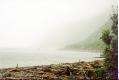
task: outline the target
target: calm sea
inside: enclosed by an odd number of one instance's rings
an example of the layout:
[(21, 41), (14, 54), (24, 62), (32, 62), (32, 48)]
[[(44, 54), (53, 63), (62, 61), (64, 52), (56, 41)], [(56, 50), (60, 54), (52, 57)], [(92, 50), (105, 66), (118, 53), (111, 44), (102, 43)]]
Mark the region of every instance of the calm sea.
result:
[(39, 65), (54, 64), (61, 63), (65, 63), (78, 62), (79, 60), (82, 61), (91, 61), (99, 59), (94, 57), (99, 57), (100, 55), (100, 53), (88, 52), (73, 51), (59, 50), (43, 50), (45, 51), (37, 50), (5, 50), (7, 51), (3, 50), (0, 50), (0, 68), (12, 67), (16, 67), (17, 63), (20, 66), (32, 66), (37, 65), (35, 66)]

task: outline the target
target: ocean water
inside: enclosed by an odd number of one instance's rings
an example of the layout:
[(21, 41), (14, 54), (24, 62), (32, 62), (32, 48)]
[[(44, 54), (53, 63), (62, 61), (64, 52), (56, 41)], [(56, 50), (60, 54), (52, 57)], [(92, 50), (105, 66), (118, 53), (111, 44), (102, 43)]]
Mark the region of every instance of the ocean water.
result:
[(16, 67), (17, 63), (20, 67), (25, 66), (32, 66), (36, 65), (34, 66), (43, 65), (52, 64), (67, 63), (78, 62), (79, 60), (82, 61), (88, 61), (99, 60), (99, 58), (95, 58), (95, 57), (99, 57), (101, 53), (89, 52), (73, 51), (69, 50), (71, 51), (65, 50), (43, 50), (45, 51), (37, 50), (0, 50), (0, 68), (3, 68)]

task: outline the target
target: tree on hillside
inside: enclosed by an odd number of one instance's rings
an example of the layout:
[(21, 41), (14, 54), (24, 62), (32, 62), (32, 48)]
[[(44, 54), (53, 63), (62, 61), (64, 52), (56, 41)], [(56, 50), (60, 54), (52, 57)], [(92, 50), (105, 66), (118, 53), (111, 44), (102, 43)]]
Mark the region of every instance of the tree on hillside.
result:
[(107, 73), (106, 72), (107, 78), (108, 80), (112, 79), (110, 80), (117, 80), (118, 76), (118, 14), (116, 13), (114, 13), (111, 18), (112, 22), (111, 30), (105, 30), (103, 33), (101, 38), (103, 42), (104, 42), (106, 46), (104, 50), (103, 55), (105, 59), (104, 61), (106, 62), (104, 63)]

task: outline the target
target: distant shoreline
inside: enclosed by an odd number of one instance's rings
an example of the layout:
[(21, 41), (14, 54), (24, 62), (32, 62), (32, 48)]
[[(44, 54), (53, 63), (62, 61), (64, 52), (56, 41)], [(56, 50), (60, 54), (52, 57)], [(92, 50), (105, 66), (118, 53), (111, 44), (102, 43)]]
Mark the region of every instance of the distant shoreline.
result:
[(61, 49), (59, 50), (64, 50), (75, 51), (88, 52), (93, 52), (91, 53), (95, 52), (102, 53), (102, 50), (98, 50), (88, 49)]

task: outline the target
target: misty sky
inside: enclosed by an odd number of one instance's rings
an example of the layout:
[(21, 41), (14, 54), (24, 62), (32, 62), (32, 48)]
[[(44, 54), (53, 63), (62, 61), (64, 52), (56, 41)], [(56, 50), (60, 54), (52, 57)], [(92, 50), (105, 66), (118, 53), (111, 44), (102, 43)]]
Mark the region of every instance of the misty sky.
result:
[(0, 47), (9, 48), (45, 48), (62, 47), (65, 45), (72, 43), (78, 42), (84, 39), (89, 36), (89, 35), (95, 31), (108, 20), (111, 14), (112, 6), (114, 4), (115, 4), (113, 0), (0, 0)]

